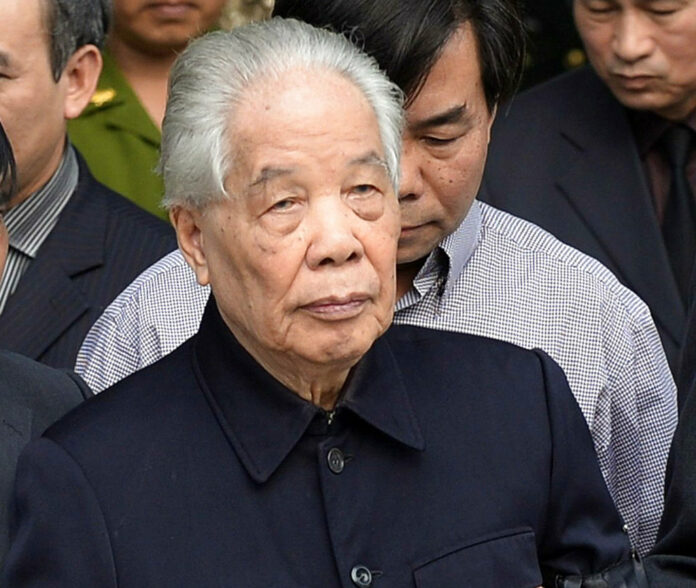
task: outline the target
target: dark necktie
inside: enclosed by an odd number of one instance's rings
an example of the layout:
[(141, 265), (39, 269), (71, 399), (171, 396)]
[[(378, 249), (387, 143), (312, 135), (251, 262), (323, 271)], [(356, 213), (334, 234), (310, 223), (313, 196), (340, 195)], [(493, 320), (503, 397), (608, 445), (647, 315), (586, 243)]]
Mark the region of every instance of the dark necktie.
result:
[(673, 270), (683, 301), (687, 304), (690, 279), (696, 255), (696, 217), (692, 191), (686, 173), (686, 166), (692, 141), (692, 130), (682, 125), (675, 125), (666, 131), (660, 140), (660, 147), (670, 166), (671, 180), (669, 193), (664, 215), (662, 231), (664, 240)]

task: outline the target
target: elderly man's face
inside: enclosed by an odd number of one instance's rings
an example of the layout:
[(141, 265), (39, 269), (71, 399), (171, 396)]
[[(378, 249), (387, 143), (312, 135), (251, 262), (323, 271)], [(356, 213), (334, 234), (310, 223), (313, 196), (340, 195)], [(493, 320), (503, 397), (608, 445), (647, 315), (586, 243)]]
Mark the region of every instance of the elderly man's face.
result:
[(629, 108), (652, 111), (668, 119), (675, 120), (683, 119), (696, 109), (696, 0), (574, 0), (575, 20), (592, 65), (619, 101)]
[(226, 185), (231, 197), (204, 210), (200, 217), (200, 244), (204, 257), (196, 269), (200, 283), (211, 283), (222, 317), (241, 342), (259, 359), (269, 352), (318, 364), (355, 362), (390, 324), (395, 300), (395, 265), (399, 226), (398, 204), (383, 162), (384, 154), (374, 113), (360, 92), (351, 83), (334, 73), (291, 72), (275, 82), (263, 81), (249, 89), (232, 122), (237, 157)]

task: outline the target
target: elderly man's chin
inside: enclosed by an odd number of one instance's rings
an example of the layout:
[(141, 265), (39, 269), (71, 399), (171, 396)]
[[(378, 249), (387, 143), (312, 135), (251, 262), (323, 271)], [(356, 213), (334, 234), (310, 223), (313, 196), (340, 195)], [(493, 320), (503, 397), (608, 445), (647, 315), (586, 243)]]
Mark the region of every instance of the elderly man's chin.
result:
[(378, 309), (370, 302), (357, 315), (342, 319), (310, 315), (295, 339), (291, 347), (291, 352), (314, 363), (343, 365), (348, 368), (357, 363), (373, 344), (387, 329), (391, 323), (393, 315), (393, 304), (386, 308)]

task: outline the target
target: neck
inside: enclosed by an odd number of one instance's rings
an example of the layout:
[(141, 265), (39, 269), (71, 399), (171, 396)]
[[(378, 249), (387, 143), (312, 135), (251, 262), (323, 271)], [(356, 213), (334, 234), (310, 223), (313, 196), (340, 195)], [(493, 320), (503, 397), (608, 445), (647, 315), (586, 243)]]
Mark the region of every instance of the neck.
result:
[(227, 322), (223, 317), (227, 326), (240, 344), (255, 360), (267, 372), (287, 388), (305, 400), (325, 410), (330, 411), (334, 408), (352, 367), (357, 363), (360, 357), (345, 358), (331, 362), (313, 362), (291, 352), (280, 350), (273, 350), (262, 346), (242, 328), (236, 327)]
[(175, 51), (156, 53), (145, 53), (115, 37), (109, 43), (109, 51), (118, 65), (120, 70), (157, 127), (161, 129), (162, 122), (166, 105), (169, 72), (177, 56)]
[(424, 261), (425, 260), (421, 259), (416, 261), (397, 265), (397, 290), (396, 297), (397, 301), (405, 295), (409, 291), (413, 284), (413, 281), (423, 265)]

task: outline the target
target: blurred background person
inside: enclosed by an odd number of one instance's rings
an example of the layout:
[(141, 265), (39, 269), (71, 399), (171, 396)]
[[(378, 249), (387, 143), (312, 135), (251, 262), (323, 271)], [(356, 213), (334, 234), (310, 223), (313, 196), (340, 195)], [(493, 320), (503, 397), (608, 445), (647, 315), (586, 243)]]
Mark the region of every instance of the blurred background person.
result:
[[(9, 513), (11, 509), (11, 498), (17, 460), (21, 451), (30, 439), (37, 437), (51, 424), (71, 408), (91, 395), (85, 383), (73, 374), (67, 374), (47, 367), (15, 353), (0, 350), (0, 442), (0, 569), (2, 569), (9, 542)], [(0, 276), (3, 270), (8, 248), (8, 236), (3, 219), (3, 215), (16, 190), (16, 167), (12, 151), (3, 126), (0, 121)]]
[(104, 66), (95, 92), (82, 115), (69, 123), (69, 136), (83, 156), (96, 179), (162, 219), (168, 220), (166, 211), (160, 207), (163, 191), (162, 179), (154, 172), (159, 156), (162, 120), (166, 103), (168, 75), (174, 60), (191, 39), (217, 26), (222, 16), (227, 0), (113, 0), (113, 22), (103, 54)]
[(480, 197), (495, 206), (538, 224), (566, 243), (598, 259), (649, 305), (673, 372), (677, 373), (689, 299), (688, 287), (696, 256), (696, 2), (692, 0), (573, 0), (575, 22), (591, 65), (556, 78), (518, 96), (508, 105), (504, 105), (493, 129), (490, 153)]
[(0, 283), (0, 348), (12, 350), (56, 367), (72, 368), (79, 347), (88, 329), (114, 297), (146, 267), (176, 246), (171, 228), (95, 181), (81, 157), (67, 140), (66, 121), (78, 116), (92, 96), (101, 67), (100, 48), (109, 22), (109, 4), (104, 0), (0, 0), (0, 115), (13, 148), (17, 165), (17, 189), (6, 209), (5, 222), (10, 237), (8, 258)]

